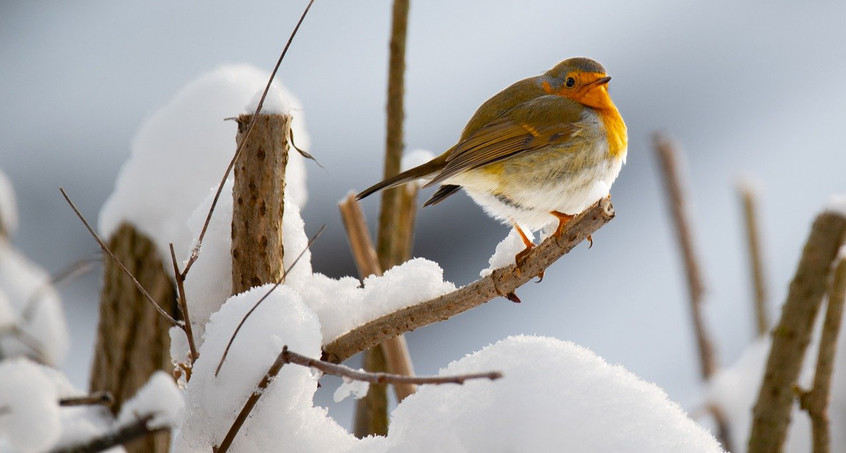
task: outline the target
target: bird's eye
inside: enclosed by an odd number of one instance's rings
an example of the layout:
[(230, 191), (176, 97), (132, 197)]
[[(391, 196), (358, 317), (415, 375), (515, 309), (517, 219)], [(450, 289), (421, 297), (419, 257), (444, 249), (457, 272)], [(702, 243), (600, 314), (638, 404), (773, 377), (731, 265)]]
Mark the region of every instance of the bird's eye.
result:
[(566, 87), (571, 88), (574, 86), (576, 81), (575, 80), (573, 77), (568, 77), (565, 82)]

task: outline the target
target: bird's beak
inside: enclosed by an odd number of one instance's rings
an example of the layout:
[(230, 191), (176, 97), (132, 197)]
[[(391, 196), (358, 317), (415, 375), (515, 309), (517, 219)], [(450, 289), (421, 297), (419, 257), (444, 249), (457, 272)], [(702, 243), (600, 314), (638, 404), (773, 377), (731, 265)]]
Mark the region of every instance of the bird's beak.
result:
[(611, 78), (610, 76), (606, 76), (598, 79), (593, 82), (593, 84), (599, 85), (603, 85), (608, 83), (609, 81), (610, 83)]

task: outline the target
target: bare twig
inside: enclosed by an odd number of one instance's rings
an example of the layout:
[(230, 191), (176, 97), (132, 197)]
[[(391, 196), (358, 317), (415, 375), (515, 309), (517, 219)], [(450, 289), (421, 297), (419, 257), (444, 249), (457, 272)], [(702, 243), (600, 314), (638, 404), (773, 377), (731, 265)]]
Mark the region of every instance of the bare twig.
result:
[(109, 406), (114, 403), (114, 399), (110, 392), (98, 391), (85, 396), (63, 398), (59, 400), (59, 405), (65, 407), (91, 405), (98, 405)]
[(307, 367), (318, 369), (324, 373), (344, 377), (355, 380), (379, 384), (400, 384), (400, 383), (421, 385), (461, 384), (468, 380), (481, 379), (495, 380), (503, 377), (502, 373), (497, 371), (448, 376), (409, 376), (386, 373), (371, 373), (359, 370), (355, 370), (346, 366), (307, 357), (288, 350), (286, 345), (283, 349), (283, 360), (287, 363), (292, 363)]
[(143, 295), (148, 302), (170, 323), (175, 326), (182, 327), (181, 323), (175, 319), (162, 308), (152, 297), (135, 277), (117, 257), (113, 253), (106, 245), (99, 236), (93, 229), (66, 193), (64, 189), (60, 188), (61, 193), (67, 202), (81, 221), (98, 243), (101, 249), (113, 259), (115, 263), (122, 272), (129, 277), (135, 286)]
[(275, 65), (253, 115), (252, 120), (246, 129), (243, 140), (238, 146), (234, 155), (222, 177), (205, 220), (197, 241), (185, 266), (182, 272), (183, 279), (186, 277), (190, 269), (199, 256), (199, 252), (213, 214), (225, 183), (244, 147), (244, 144), (252, 131), (270, 88), (278, 70), (291, 44), (305, 17), (313, 4), (314, 0), (310, 0), (297, 23)]
[(754, 304), (757, 332), (759, 336), (765, 335), (769, 327), (766, 303), (767, 295), (764, 266), (758, 221), (756, 193), (748, 182), (741, 182), (738, 187), (743, 207), (751, 271), (754, 287)]
[(841, 327), (844, 305), (844, 298), (846, 298), (846, 259), (841, 259), (833, 272), (832, 284), (828, 296), (827, 308), (822, 330), (813, 387), (810, 391), (804, 392), (800, 395), (800, 406), (807, 411), (811, 419), (812, 425), (813, 453), (829, 453), (831, 445), (830, 422), (828, 411), (831, 394), (831, 383), (834, 366), (838, 335)]
[(444, 320), (487, 302), (496, 297), (511, 294), (520, 286), (527, 282), (611, 220), (614, 216), (614, 210), (609, 196), (598, 201), (577, 216), (566, 225), (560, 239), (552, 236), (531, 250), (519, 267), (515, 264), (494, 271), (488, 276), (447, 294), (403, 309), (371, 321), (335, 339), (323, 347), (323, 359), (334, 363), (338, 363), (391, 337), (440, 321)]
[(482, 379), (495, 380), (503, 377), (503, 373), (495, 371), (491, 372), (448, 376), (413, 377), (383, 373), (370, 373), (352, 369), (348, 367), (310, 358), (288, 350), (286, 344), (244, 405), (220, 445), (215, 451), (219, 453), (225, 453), (231, 445), (236, 435), (263, 393), (278, 374), (286, 363), (290, 363), (317, 369), (325, 373), (378, 384), (397, 383), (430, 384), (434, 385), (449, 384), (463, 384), (466, 380)]
[[(183, 330), (186, 335), (189, 347), (190, 356), (190, 360), (192, 364), (196, 361), (199, 356), (195, 341), (193, 334), (193, 328), (190, 319), (190, 315), (188, 309), (185, 289), (184, 284), (185, 279), (179, 268), (174, 249), (173, 243), (169, 243), (170, 252), (174, 275), (178, 293), (177, 302), (183, 318)], [(185, 377), (190, 380), (190, 373)]]
[(283, 271), (283, 274), (279, 281), (274, 284), (254, 305), (244, 316), (241, 320), (230, 338), (218, 364), (215, 371), (215, 377), (217, 377), (231, 347), (237, 335), (247, 319), (258, 307), (277, 287), (283, 283), (286, 276), (291, 269), (293, 269), (305, 253), (323, 232), (327, 228), (324, 224), (315, 235), (310, 239), (305, 248), (301, 251), (288, 269)]
[(791, 283), (778, 325), (772, 331), (772, 344), (763, 379), (753, 411), (753, 419), (749, 441), (749, 453), (760, 453), (781, 451), (787, 433), (794, 396), (792, 389), (797, 381), (807, 347), (810, 341), (815, 319), (826, 292), (832, 265), (846, 234), (846, 218), (834, 212), (824, 212), (815, 219), (809, 238), (806, 243), (794, 278)]
[(153, 435), (160, 432), (170, 431), (170, 427), (165, 426), (153, 428), (148, 427), (147, 424), (153, 417), (153, 415), (148, 415), (133, 422), (119, 428), (100, 437), (88, 440), (80, 444), (56, 449), (51, 453), (93, 453), (100, 452), (115, 446), (125, 444), (136, 439)]
[(100, 262), (103, 258), (99, 253), (94, 256), (80, 259), (66, 266), (50, 276), (51, 277), (36, 288), (30, 295), (25, 306), (21, 311), (21, 318), (25, 320), (30, 320), (37, 308), (42, 294), (48, 289), (61, 282), (73, 279), (90, 271), (94, 263)]
[[(40, 339), (27, 332), (22, 326), (15, 324), (0, 327), (0, 338), (7, 337), (13, 338), (32, 352), (26, 356), (40, 364), (50, 364), (48, 358)], [(0, 348), (0, 361), (4, 358), (4, 352)]]
[[(339, 205), (349, 242), (361, 277), (365, 278), (370, 275), (382, 275), (382, 270), (377, 259), (376, 252), (370, 240), (365, 218), (360, 205), (353, 194), (349, 194)], [(387, 371), (393, 374), (409, 376), (414, 376), (413, 367), (404, 336), (400, 335), (382, 342), (382, 347), (385, 358)], [(394, 386), (397, 399), (399, 402), (416, 391), (416, 387), (412, 384), (402, 383)]]
[(662, 167), (666, 190), (679, 243), (683, 256), (687, 278), (692, 317), (700, 358), (700, 366), (702, 377), (706, 380), (713, 375), (717, 368), (713, 345), (706, 328), (702, 308), (704, 289), (698, 257), (694, 250), (692, 234), (683, 184), (678, 162), (678, 155), (672, 143), (666, 138), (659, 134), (655, 134), (654, 139), (655, 150)]

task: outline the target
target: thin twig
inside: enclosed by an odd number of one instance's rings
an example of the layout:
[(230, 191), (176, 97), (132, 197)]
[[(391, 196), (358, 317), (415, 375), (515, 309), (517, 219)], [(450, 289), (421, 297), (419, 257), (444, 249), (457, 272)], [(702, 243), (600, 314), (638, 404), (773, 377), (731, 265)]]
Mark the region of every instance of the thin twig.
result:
[(279, 286), (284, 282), (287, 275), (296, 265), (305, 253), (323, 232), (327, 228), (324, 224), (319, 230), (309, 241), (306, 246), (298, 255), (289, 268), (283, 271), (283, 274), (279, 281), (274, 284), (253, 306), (244, 316), (241, 320), (230, 338), (218, 364), (215, 371), (215, 377), (217, 377), (230, 349), (230, 348), (239, 332), (247, 319), (270, 294)]
[(496, 380), (503, 377), (502, 373), (497, 371), (447, 376), (410, 376), (387, 373), (372, 373), (360, 370), (356, 370), (346, 366), (307, 357), (291, 351), (285, 345), (282, 352), (284, 362), (297, 364), (306, 367), (315, 368), (326, 374), (344, 377), (354, 380), (378, 384), (411, 384), (420, 385), (463, 384), (466, 380), (482, 379)]
[(822, 330), (813, 387), (810, 391), (804, 392), (800, 395), (800, 406), (807, 411), (812, 423), (813, 453), (829, 453), (831, 445), (830, 420), (828, 410), (831, 394), (832, 375), (834, 367), (838, 336), (841, 326), (846, 295), (846, 259), (841, 259), (833, 272), (832, 284), (828, 296), (827, 308)]
[(182, 272), (182, 279), (186, 277), (190, 269), (199, 256), (199, 251), (210, 223), (212, 216), (226, 181), (243, 149), (246, 142), (255, 124), (276, 74), (295, 36), (312, 5), (315, 0), (310, 0), (297, 23), (275, 65), (249, 124), (244, 134), (244, 138), (238, 146), (235, 153), (226, 170), (219, 184), (202, 228), (195, 245), (192, 250), (191, 254)]
[[(179, 269), (176, 257), (173, 243), (169, 243), (174, 276), (178, 293), (177, 302), (183, 318), (183, 330), (186, 335), (189, 347), (191, 365), (199, 358), (198, 351), (193, 334), (193, 328), (190, 319), (184, 284), (184, 278)], [(185, 376), (190, 379), (190, 375)]]
[(744, 215), (749, 257), (754, 289), (754, 307), (756, 318), (756, 324), (758, 336), (764, 336), (769, 328), (766, 303), (767, 297), (767, 291), (764, 274), (764, 261), (762, 257), (762, 249), (758, 222), (756, 193), (749, 182), (741, 182), (738, 187), (742, 202)]
[(356, 328), (324, 345), (322, 358), (333, 363), (338, 363), (389, 338), (454, 316), (489, 301), (498, 296), (505, 297), (527, 282), (611, 220), (615, 214), (609, 195), (598, 201), (567, 223), (560, 239), (552, 236), (531, 250), (520, 265), (513, 264), (507, 267), (495, 270), (488, 276), (452, 292), (381, 317)]
[(248, 398), (220, 445), (215, 449), (215, 453), (225, 453), (230, 447), (237, 433), (264, 392), (281, 370), (285, 364), (290, 363), (317, 369), (325, 373), (378, 384), (397, 383), (430, 384), (434, 385), (449, 384), (463, 384), (466, 380), (482, 379), (495, 380), (503, 377), (502, 373), (498, 371), (449, 376), (437, 376), (413, 377), (383, 373), (369, 373), (305, 356), (288, 350), (286, 344), (271, 366)]
[(69, 197), (63, 188), (60, 187), (60, 192), (81, 221), (98, 243), (101, 249), (112, 258), (120, 270), (131, 279), (136, 288), (142, 293), (145, 298), (158, 312), (174, 326), (182, 327), (181, 323), (168, 314), (152, 297), (135, 277), (117, 257), (113, 253), (93, 229)]
[(87, 440), (83, 443), (66, 447), (61, 447), (52, 451), (52, 453), (93, 453), (100, 452), (115, 446), (125, 444), (136, 439), (153, 435), (160, 432), (170, 431), (170, 427), (166, 426), (153, 428), (148, 427), (147, 424), (153, 417), (153, 415), (148, 415), (133, 422), (121, 427), (116, 430), (96, 438)]
[(91, 270), (93, 263), (100, 262), (103, 257), (99, 254), (94, 255), (96, 256), (80, 259), (68, 265), (51, 275), (49, 279), (45, 281), (34, 290), (30, 295), (25, 306), (21, 311), (21, 318), (25, 320), (30, 320), (36, 310), (42, 294), (47, 290), (60, 282), (72, 279), (85, 273)]
[(97, 405), (110, 406), (114, 403), (114, 399), (110, 392), (98, 391), (87, 395), (75, 397), (70, 397), (59, 399), (59, 405), (63, 407), (93, 405)]
[(778, 325), (772, 331), (772, 344), (761, 385), (753, 411), (753, 418), (748, 445), (748, 453), (760, 453), (781, 451), (786, 437), (794, 399), (793, 387), (798, 380), (807, 347), (810, 341), (816, 317), (826, 292), (833, 263), (846, 235), (846, 218), (835, 212), (823, 212), (814, 221), (810, 235), (805, 245), (785, 302)]
[[(32, 352), (26, 356), (37, 362), (45, 365), (50, 364), (47, 355), (40, 339), (31, 334), (18, 324), (0, 327), (0, 338), (7, 337), (13, 338)], [(2, 350), (0, 350), (0, 360), (5, 358)]]
[(654, 139), (655, 150), (663, 170), (665, 185), (680, 248), (682, 252), (687, 278), (692, 319), (696, 336), (700, 359), (700, 369), (703, 378), (707, 380), (713, 375), (717, 368), (713, 344), (707, 331), (702, 310), (704, 287), (698, 256), (694, 250), (691, 225), (687, 209), (686, 197), (678, 162), (678, 154), (672, 143), (666, 138), (659, 134), (655, 134)]

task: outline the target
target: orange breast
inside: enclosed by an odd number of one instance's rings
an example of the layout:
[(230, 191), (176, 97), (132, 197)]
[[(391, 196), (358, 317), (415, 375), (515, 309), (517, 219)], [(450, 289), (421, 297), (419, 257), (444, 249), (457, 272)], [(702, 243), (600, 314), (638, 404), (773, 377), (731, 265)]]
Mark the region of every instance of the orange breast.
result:
[(623, 158), (627, 147), (627, 128), (617, 108), (612, 104), (610, 108), (598, 109), (599, 115), (604, 125), (606, 130), (609, 149), (609, 154), (614, 158)]

